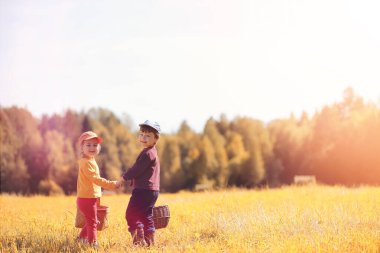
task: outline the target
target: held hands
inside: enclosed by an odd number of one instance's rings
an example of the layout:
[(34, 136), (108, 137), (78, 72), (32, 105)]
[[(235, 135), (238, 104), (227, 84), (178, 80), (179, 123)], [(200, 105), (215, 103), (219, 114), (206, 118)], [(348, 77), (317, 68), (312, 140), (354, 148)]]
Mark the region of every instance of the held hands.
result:
[(124, 181), (123, 177), (122, 179), (121, 177), (118, 181), (114, 181), (116, 182), (115, 187), (116, 185), (116, 189), (118, 189), (123, 185)]

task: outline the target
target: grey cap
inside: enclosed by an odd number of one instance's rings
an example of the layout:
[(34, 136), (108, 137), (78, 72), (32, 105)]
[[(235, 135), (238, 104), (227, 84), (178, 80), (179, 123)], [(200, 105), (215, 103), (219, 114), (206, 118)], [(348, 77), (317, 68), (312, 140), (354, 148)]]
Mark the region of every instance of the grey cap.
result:
[(156, 122), (148, 120), (144, 121), (143, 123), (139, 124), (139, 126), (146, 125), (144, 126), (148, 126), (154, 129), (159, 133), (157, 134), (161, 134), (161, 130), (160, 125)]

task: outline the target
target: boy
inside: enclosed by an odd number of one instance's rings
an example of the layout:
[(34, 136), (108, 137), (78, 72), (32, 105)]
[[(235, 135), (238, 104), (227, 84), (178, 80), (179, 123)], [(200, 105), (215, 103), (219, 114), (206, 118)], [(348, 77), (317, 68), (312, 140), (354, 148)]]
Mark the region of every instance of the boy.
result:
[(153, 218), (153, 208), (159, 195), (160, 181), (160, 164), (156, 148), (155, 146), (159, 138), (161, 132), (160, 125), (156, 122), (147, 120), (143, 123), (139, 124), (140, 128), (138, 140), (144, 147), (138, 156), (134, 165), (125, 172), (119, 182), (120, 184), (124, 181), (131, 180), (131, 184), (133, 188), (132, 194), (126, 211), (126, 218), (129, 229), (128, 229), (133, 239), (133, 244), (137, 245), (146, 246), (154, 245), (154, 236), (155, 230)]

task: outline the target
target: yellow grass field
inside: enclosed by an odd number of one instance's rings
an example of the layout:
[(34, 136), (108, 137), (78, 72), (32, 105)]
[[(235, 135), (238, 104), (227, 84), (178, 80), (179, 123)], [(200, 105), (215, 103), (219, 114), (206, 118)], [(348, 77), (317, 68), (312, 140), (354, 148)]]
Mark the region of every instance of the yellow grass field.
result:
[[(167, 228), (158, 230), (156, 234), (156, 246), (149, 249), (133, 247), (124, 219), (124, 214), (130, 195), (103, 196), (101, 203), (110, 207), (109, 221), (110, 227), (98, 233), (99, 252), (259, 252), (380, 252), (380, 187), (345, 188), (341, 187), (311, 186), (309, 187), (288, 187), (277, 189), (249, 190), (232, 190), (196, 193), (182, 192), (175, 194), (161, 194), (157, 204), (169, 204), (171, 213), (171, 219)], [(74, 196), (45, 197), (41, 196), (30, 197), (4, 196), (0, 196), (0, 252), (87, 252), (94, 251), (74, 241), (79, 231), (74, 226), (74, 216), (76, 209)]]

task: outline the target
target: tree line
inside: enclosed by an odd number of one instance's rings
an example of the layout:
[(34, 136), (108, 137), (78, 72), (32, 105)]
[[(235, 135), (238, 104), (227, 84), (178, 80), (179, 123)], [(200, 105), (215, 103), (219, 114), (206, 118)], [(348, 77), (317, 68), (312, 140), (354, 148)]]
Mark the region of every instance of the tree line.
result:
[[(215, 188), (277, 186), (292, 183), (294, 175), (315, 175), (318, 182), (328, 184), (340, 184), (350, 186), (365, 184), (370, 185), (380, 185), (380, 107), (372, 102), (365, 102), (349, 88), (344, 93), (342, 101), (326, 106), (311, 116), (304, 113), (298, 118), (292, 115), (285, 119), (277, 119), (267, 123), (247, 117), (237, 117), (231, 120), (222, 114), (219, 119), (210, 118), (205, 124), (203, 131), (199, 133), (191, 129), (186, 121), (182, 122), (177, 132), (162, 134), (157, 146), (161, 163), (161, 187), (163, 191), (174, 192), (184, 189), (193, 189), (198, 185), (207, 185)], [(137, 133), (133, 131), (128, 117), (121, 119), (112, 112), (103, 108), (93, 108), (86, 112), (76, 112), (68, 109), (64, 114), (45, 115), (37, 119), (26, 108), (12, 107), (0, 107), (1, 161), (1, 192), (25, 194), (73, 194), (76, 190), (78, 148), (76, 144), (77, 139), (83, 131), (92, 130), (98, 133), (104, 140), (101, 152), (97, 160), (103, 177), (115, 180), (132, 165), (141, 149), (137, 141)]]

